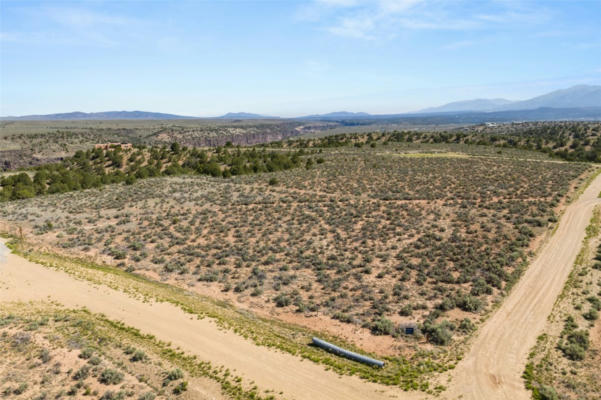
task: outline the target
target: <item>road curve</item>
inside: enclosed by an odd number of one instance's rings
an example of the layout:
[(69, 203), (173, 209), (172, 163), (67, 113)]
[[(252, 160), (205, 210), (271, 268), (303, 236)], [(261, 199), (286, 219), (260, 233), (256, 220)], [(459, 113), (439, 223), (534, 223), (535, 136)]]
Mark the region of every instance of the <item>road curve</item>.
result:
[(481, 328), (466, 355), (453, 372), (451, 385), (445, 396), (449, 399), (478, 400), (509, 399), (513, 400), (530, 399), (530, 394), (525, 388), (521, 376), (524, 370), (529, 351), (535, 345), (537, 336), (543, 331), (548, 316), (567, 279), (581, 246), (594, 206), (601, 203), (598, 196), (601, 191), (601, 175), (598, 175), (579, 198), (567, 207), (555, 233), (543, 247), (538, 255), (500, 307)]
[[(152, 334), (158, 339), (169, 342), (187, 352), (216, 365), (223, 365), (233, 370), (235, 374), (243, 377), (247, 381), (254, 381), (261, 390), (271, 389), (280, 392), (288, 399), (308, 400), (323, 399), (327, 400), (406, 399), (422, 399), (427, 395), (417, 392), (404, 392), (398, 388), (382, 386), (350, 376), (340, 376), (315, 363), (276, 350), (258, 346), (230, 331), (221, 330), (210, 318), (198, 320), (185, 313), (179, 308), (167, 303), (150, 303), (135, 299), (122, 292), (76, 279), (65, 273), (36, 264), (9, 252), (4, 245), (5, 240), (0, 238), (0, 310), (3, 302), (39, 300), (50, 300), (57, 301), (67, 307), (76, 308), (84, 306), (92, 312), (101, 313), (112, 319), (119, 320), (144, 332)], [(205, 390), (208, 398), (219, 398), (221, 393), (209, 393), (218, 385), (209, 385)]]

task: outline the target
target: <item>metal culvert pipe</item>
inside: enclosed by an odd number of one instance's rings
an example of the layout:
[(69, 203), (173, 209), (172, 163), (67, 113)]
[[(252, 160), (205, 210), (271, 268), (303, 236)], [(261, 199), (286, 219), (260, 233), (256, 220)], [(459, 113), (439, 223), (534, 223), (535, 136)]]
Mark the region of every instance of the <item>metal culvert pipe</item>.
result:
[(316, 337), (313, 337), (312, 340), (313, 344), (321, 348), (333, 353), (350, 359), (356, 361), (370, 365), (380, 367), (384, 367), (385, 362), (378, 360), (350, 351), (343, 349), (339, 347)]

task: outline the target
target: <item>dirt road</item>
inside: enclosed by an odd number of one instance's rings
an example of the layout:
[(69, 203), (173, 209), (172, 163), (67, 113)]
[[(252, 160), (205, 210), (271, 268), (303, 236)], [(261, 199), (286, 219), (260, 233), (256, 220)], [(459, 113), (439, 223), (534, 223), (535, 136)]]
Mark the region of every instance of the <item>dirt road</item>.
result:
[(465, 400), (499, 399), (524, 400), (531, 398), (521, 378), (527, 359), (528, 352), (535, 345), (537, 336), (541, 333), (555, 301), (566, 281), (580, 248), (595, 205), (601, 203), (601, 199), (597, 198), (601, 190), (601, 174), (590, 185), (576, 201), (568, 206), (560, 221), (558, 229), (541, 251), (502, 305), (484, 325), (472, 344), (470, 350), (454, 371), (453, 380), (446, 397), (453, 400), (460, 397)]
[[(220, 330), (209, 318), (197, 320), (173, 305), (162, 303), (149, 304), (132, 298), (125, 294), (103, 286), (99, 287), (84, 281), (80, 281), (61, 271), (56, 271), (28, 261), (9, 252), (0, 238), (0, 302), (10, 301), (55, 300), (70, 308), (85, 306), (92, 312), (101, 313), (112, 319), (119, 320), (144, 332), (153, 334), (160, 340), (167, 341), (191, 354), (196, 354), (200, 359), (210, 361), (215, 365), (224, 365), (246, 380), (255, 382), (261, 390), (270, 389), (284, 393), (285, 398), (314, 400), (319, 399), (358, 399), (420, 399), (426, 396), (421, 393), (407, 393), (400, 390), (363, 381), (356, 377), (341, 377), (319, 365), (282, 352), (257, 346), (232, 332)], [(206, 387), (207, 398), (220, 397), (218, 392), (211, 395), (217, 385)]]

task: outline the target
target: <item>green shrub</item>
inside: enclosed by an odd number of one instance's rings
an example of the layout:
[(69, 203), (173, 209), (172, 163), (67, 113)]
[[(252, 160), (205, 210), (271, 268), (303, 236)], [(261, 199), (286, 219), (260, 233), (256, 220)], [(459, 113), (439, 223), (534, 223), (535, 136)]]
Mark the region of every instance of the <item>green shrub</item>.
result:
[(559, 343), (559, 347), (566, 357), (572, 360), (581, 360), (585, 358), (586, 351), (588, 350), (590, 344), (588, 331), (582, 330), (576, 330), (569, 333), (565, 339), (566, 340)]
[(473, 296), (469, 295), (464, 295), (456, 299), (456, 303), (459, 308), (464, 311), (471, 312), (477, 312), (482, 308), (483, 304), (481, 300)]
[(528, 362), (525, 367), (525, 369), (522, 375), (522, 379), (523, 378), (525, 383), (526, 389), (531, 390), (533, 390), (534, 370), (534, 366), (532, 362)]
[(178, 368), (171, 370), (167, 375), (163, 383), (164, 386), (168, 385), (171, 382), (177, 380), (182, 379), (184, 376), (183, 372)]
[(83, 366), (73, 374), (73, 379), (77, 380), (81, 380), (86, 379), (89, 375), (90, 367), (83, 365), (85, 366)]
[(174, 394), (178, 395), (186, 391), (187, 389), (188, 383), (187, 381), (183, 381), (174, 387), (173, 392)]
[(44, 363), (46, 363), (50, 361), (52, 357), (51, 358), (50, 352), (46, 349), (42, 349), (39, 356), (40, 360)]
[(446, 320), (439, 324), (434, 324), (427, 320), (422, 327), (422, 331), (430, 343), (441, 345), (445, 345), (449, 344), (452, 338), (452, 334), (449, 328), (449, 324)]
[(94, 350), (90, 348), (85, 348), (86, 349), (82, 350), (78, 357), (84, 359), (88, 359), (93, 356)]
[(146, 361), (148, 358), (146, 354), (141, 350), (136, 350), (130, 359), (130, 361), (135, 362), (142, 361)]
[(590, 296), (586, 298), (588, 299), (587, 300), (595, 310), (600, 311), (601, 311), (601, 299), (597, 298), (599, 297)]
[(402, 316), (411, 316), (413, 313), (413, 309), (412, 305), (408, 304), (406, 305), (404, 305), (399, 311), (399, 315)]
[(458, 329), (462, 332), (467, 333), (469, 333), (476, 329), (475, 325), (473, 323), (470, 319), (466, 318), (460, 322), (459, 327)]
[(103, 370), (98, 379), (100, 383), (102, 383), (108, 385), (112, 385), (119, 384), (123, 379), (123, 373), (120, 372), (112, 369), (106, 368), (108, 369)]
[(106, 392), (100, 397), (100, 400), (122, 400), (125, 398), (125, 394), (123, 391), (115, 392), (110, 390)]
[(559, 397), (557, 393), (553, 387), (546, 385), (542, 385), (538, 390), (538, 398), (541, 400), (559, 400)]
[(23, 393), (27, 390), (28, 386), (28, 384), (24, 382), (20, 384), (19, 385), (19, 386), (13, 390), (13, 394), (18, 395), (22, 394)]
[(593, 308), (591, 308), (588, 312), (584, 313), (583, 316), (586, 320), (593, 321), (597, 320), (599, 317), (599, 312)]
[(95, 366), (100, 364), (102, 360), (97, 356), (92, 356), (88, 361), (90, 364)]
[(374, 322), (373, 321), (370, 327), (372, 334), (377, 335), (392, 335), (394, 332), (394, 323), (386, 318), (382, 317)]
[(283, 293), (281, 293), (275, 297), (274, 300), (276, 304), (277, 307), (285, 307), (290, 305), (291, 304), (291, 300), (289, 296)]

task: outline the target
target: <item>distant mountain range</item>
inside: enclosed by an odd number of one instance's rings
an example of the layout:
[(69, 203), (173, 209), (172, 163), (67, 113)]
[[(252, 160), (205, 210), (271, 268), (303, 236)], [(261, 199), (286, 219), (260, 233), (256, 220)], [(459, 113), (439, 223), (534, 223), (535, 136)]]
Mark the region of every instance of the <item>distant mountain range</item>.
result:
[(309, 115), (296, 118), (303, 120), (309, 119), (325, 120), (330, 119), (347, 119), (360, 118), (371, 117), (374, 115), (363, 112), (355, 112), (339, 111), (337, 112), (333, 112), (325, 114), (321, 114)]
[(438, 107), (428, 108), (420, 111), (420, 113), (466, 112), (483, 111), (481, 112), (511, 111), (532, 110), (540, 108), (578, 108), (601, 107), (601, 86), (585, 85), (578, 85), (566, 89), (558, 90), (526, 100), (520, 101), (511, 101), (504, 99), (481, 99), (453, 102)]
[(421, 113), (432, 113), (455, 112), (461, 112), (478, 111), (487, 112), (492, 111), (502, 106), (507, 105), (512, 103), (512, 101), (504, 99), (476, 99), (470, 100), (452, 102), (441, 106), (429, 108), (419, 111)]
[[(163, 113), (140, 111), (109, 111), (92, 113), (88, 113), (76, 111), (76, 112), (40, 115), (12, 116), (0, 118), (3, 120), (161, 120), (184, 119), (199, 119), (199, 117), (184, 116), (180, 115)], [(238, 112), (236, 113), (230, 113), (214, 118), (219, 119), (246, 119), (250, 120), (257, 119), (277, 119), (278, 117), (260, 115), (251, 113)]]
[(251, 120), (256, 119), (277, 119), (281, 117), (267, 116), (258, 114), (242, 112), (231, 112), (216, 118), (221, 119), (247, 119)]
[[(361, 121), (374, 120), (378, 121), (421, 118), (425, 116), (442, 117), (429, 119), (434, 120), (462, 120), (466, 118), (453, 115), (459, 113), (466, 113), (470, 114), (469, 120), (490, 120), (498, 118), (505, 120), (520, 120), (524, 119), (533, 120), (538, 117), (549, 119), (601, 119), (601, 86), (587, 85), (579, 85), (564, 89), (555, 91), (523, 101), (512, 101), (504, 99), (478, 99), (453, 102), (441, 106), (429, 108), (414, 113), (375, 115), (362, 112), (341, 111), (324, 114), (309, 115), (292, 119), (302, 120), (344, 121), (355, 120)], [(38, 115), (31, 115), (15, 117), (2, 117), (1, 120), (120, 120), (124, 119), (137, 120), (165, 120), (198, 118), (171, 114), (140, 111), (108, 111), (95, 113), (75, 112), (58, 114)], [(235, 112), (216, 117), (216, 119), (241, 120), (276, 119), (281, 117), (268, 116), (244, 112)]]
[(75, 112), (40, 115), (30, 115), (15, 117), (2, 117), (1, 120), (138, 120), (159, 119), (163, 120), (176, 119), (188, 119), (193, 117), (182, 116), (173, 114), (139, 111), (108, 111), (104, 112), (88, 113), (76, 111)]

